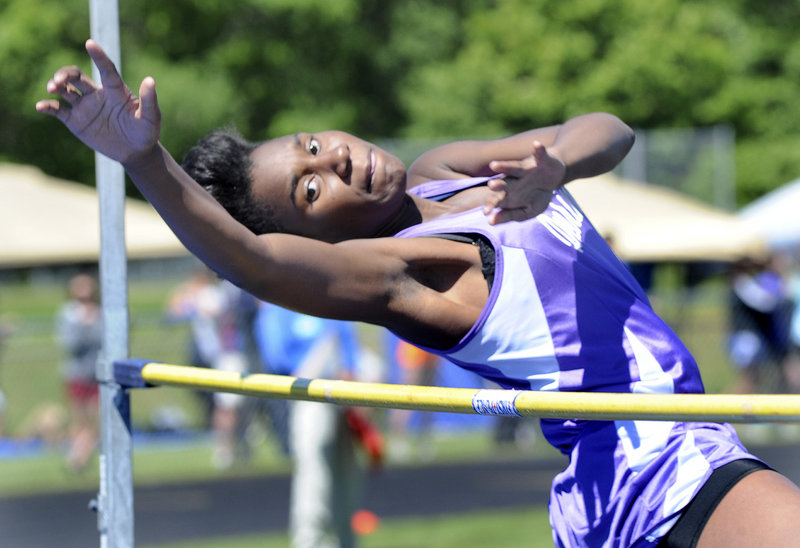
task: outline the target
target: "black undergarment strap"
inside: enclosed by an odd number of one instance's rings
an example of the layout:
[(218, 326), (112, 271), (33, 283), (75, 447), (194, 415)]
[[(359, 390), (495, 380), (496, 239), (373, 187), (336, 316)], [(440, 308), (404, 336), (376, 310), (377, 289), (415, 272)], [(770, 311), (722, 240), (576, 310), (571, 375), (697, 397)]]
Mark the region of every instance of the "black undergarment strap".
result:
[(705, 525), (716, 507), (733, 486), (744, 477), (752, 472), (760, 470), (770, 470), (768, 466), (759, 461), (751, 459), (740, 459), (726, 464), (715, 470), (684, 510), (682, 515), (665, 537), (663, 537), (657, 548), (695, 548)]
[(444, 233), (430, 235), (430, 237), (437, 237), (465, 243), (469, 243), (478, 247), (482, 264), (482, 273), (487, 283), (489, 290), (491, 290), (495, 272), (495, 253), (492, 244), (484, 236), (477, 234)]

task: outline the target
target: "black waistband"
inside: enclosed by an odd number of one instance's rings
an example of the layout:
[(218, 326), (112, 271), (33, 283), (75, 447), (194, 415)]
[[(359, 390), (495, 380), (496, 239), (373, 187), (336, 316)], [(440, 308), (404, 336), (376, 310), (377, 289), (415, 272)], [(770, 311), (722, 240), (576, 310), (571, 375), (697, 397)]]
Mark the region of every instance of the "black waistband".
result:
[(695, 548), (705, 525), (716, 507), (732, 487), (741, 479), (752, 472), (760, 470), (771, 470), (768, 466), (759, 461), (751, 459), (740, 459), (724, 465), (714, 471), (692, 500), (683, 511), (682, 515), (665, 537), (664, 536), (656, 548)]

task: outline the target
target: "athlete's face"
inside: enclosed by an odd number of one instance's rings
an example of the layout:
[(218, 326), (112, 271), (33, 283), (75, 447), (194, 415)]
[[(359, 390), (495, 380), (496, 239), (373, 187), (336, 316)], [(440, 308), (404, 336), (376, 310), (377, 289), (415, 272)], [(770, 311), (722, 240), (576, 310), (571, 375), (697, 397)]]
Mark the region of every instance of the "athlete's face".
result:
[(405, 166), (398, 158), (374, 145), (343, 132), (328, 131), (315, 134), (300, 133), (264, 142), (250, 154), (253, 161), (252, 175), (254, 200), (268, 202), (278, 221), (288, 232), (331, 242), (374, 236), (403, 201), (406, 175)]

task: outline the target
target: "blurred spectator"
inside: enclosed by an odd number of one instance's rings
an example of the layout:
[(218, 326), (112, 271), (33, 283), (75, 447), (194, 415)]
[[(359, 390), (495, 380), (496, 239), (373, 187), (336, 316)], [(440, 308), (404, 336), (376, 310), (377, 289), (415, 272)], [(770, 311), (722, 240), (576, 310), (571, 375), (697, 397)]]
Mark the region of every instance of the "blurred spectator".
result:
[[(351, 520), (358, 506), (364, 469), (356, 455), (354, 441), (363, 441), (374, 463), (380, 459), (381, 436), (362, 411), (331, 404), (302, 401), (288, 401), (287, 442), (293, 462), (289, 531), (292, 548), (306, 548), (326, 546), (350, 547), (356, 545)], [(310, 379), (352, 379), (356, 377), (361, 350), (353, 324), (303, 315), (263, 302), (256, 319), (256, 336), (266, 372)]]
[(800, 266), (795, 258), (792, 264), (787, 283), (787, 292), (791, 302), (791, 306), (792, 310), (789, 325), (789, 351), (785, 363), (785, 373), (789, 391), (794, 392), (800, 391)]
[(68, 281), (68, 299), (57, 312), (55, 328), (56, 339), (65, 354), (65, 358), (61, 366), (61, 372), (66, 388), (70, 414), (70, 422), (69, 431), (70, 443), (67, 456), (67, 466), (74, 471), (83, 470), (87, 466), (97, 444), (99, 424), (99, 392), (95, 374), (98, 357), (101, 350), (103, 338), (102, 311), (99, 303), (98, 286), (95, 278), (87, 274), (78, 274)]
[(761, 383), (768, 375), (776, 373), (782, 377), (782, 367), (788, 351), (788, 302), (784, 282), (774, 260), (761, 264), (748, 260), (742, 260), (734, 266), (730, 289), (729, 334), (728, 349), (730, 358), (740, 374), (732, 391), (736, 393), (753, 393), (759, 391)]
[[(416, 451), (422, 460), (431, 460), (434, 456), (434, 449), (432, 435), (434, 416), (432, 412), (414, 411), (399, 409), (390, 409), (388, 413), (389, 427), (389, 448), (390, 456), (399, 461), (405, 461), (412, 457), (412, 444), (409, 434), (412, 417), (420, 419), (416, 431), (419, 442)], [(390, 362), (395, 366), (395, 377), (392, 382), (405, 385), (434, 386), (441, 358), (389, 334), (387, 338), (388, 351), (391, 357)]]
[[(166, 309), (166, 319), (170, 322), (189, 322), (189, 336), (186, 361), (187, 365), (197, 367), (212, 368), (218, 349), (218, 339), (214, 317), (203, 311), (209, 307), (203, 304), (207, 301), (214, 302), (218, 301), (214, 287), (214, 275), (204, 267), (200, 267), (183, 283), (178, 286), (172, 293), (169, 298)], [(203, 425), (206, 429), (211, 427), (214, 404), (212, 394), (205, 391), (196, 391), (195, 394), (200, 401), (203, 409)]]
[(495, 424), (493, 434), (493, 440), (497, 446), (511, 445), (512, 444), (521, 449), (529, 449), (535, 445), (538, 434), (538, 421), (529, 417), (517, 417), (499, 416), (495, 418)]
[[(209, 271), (203, 270), (196, 273), (171, 296), (168, 308), (168, 316), (171, 321), (189, 321), (191, 330), (190, 364), (199, 367), (209, 367), (219, 370), (244, 374), (249, 372), (241, 322), (247, 316), (240, 311), (253, 299), (228, 281), (215, 281)], [(242, 431), (238, 426), (241, 408), (245, 400), (243, 395), (221, 392), (216, 392), (204, 400), (210, 409), (210, 424), (213, 431), (214, 443), (212, 462), (216, 468), (226, 469), (232, 466), (240, 454), (247, 454), (239, 448), (245, 441), (237, 434)]]

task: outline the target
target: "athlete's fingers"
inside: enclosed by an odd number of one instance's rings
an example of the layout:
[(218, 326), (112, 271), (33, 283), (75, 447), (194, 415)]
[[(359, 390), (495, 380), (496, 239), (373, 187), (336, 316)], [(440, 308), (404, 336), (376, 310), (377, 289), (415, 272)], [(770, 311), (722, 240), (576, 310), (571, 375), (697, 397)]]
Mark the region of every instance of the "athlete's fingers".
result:
[(483, 210), (484, 215), (491, 215), (497, 208), (501, 207), (501, 203), (505, 198), (505, 196), (493, 195), (489, 197), (484, 205)]
[(488, 221), (490, 225), (495, 225), (500, 224), (511, 221), (518, 220), (517, 216), (519, 215), (518, 210), (512, 209), (494, 209), (487, 217)]
[(52, 99), (41, 100), (36, 103), (35, 107), (37, 112), (55, 117), (63, 121), (68, 116), (69, 112), (58, 100)]
[(517, 160), (495, 160), (490, 162), (489, 167), (496, 173), (502, 173), (519, 177), (528, 171), (535, 168), (540, 165), (542, 161), (547, 155), (546, 147), (539, 141), (536, 140), (532, 142), (533, 151), (531, 156)]
[(57, 82), (67, 87), (68, 91), (82, 96), (83, 95), (93, 92), (97, 87), (90, 77), (77, 67), (68, 67), (68, 68), (58, 70), (54, 78)]
[(512, 208), (517, 207), (524, 207), (530, 198), (530, 188), (525, 192), (521, 192), (520, 189), (525, 189), (522, 180), (511, 176), (507, 176), (501, 179), (493, 179), (487, 182), (488, 188), (492, 191), (486, 201), (486, 205), (483, 211), (487, 212), (496, 207)]
[(487, 185), (492, 191), (487, 198), (483, 208), (484, 214), (489, 215), (495, 208), (500, 207), (503, 202), (507, 199), (508, 195), (507, 191), (508, 189), (508, 185), (506, 181), (502, 179), (492, 179), (487, 182)]
[(489, 168), (495, 173), (502, 173), (502, 162), (498, 161), (491, 161), (489, 164)]
[(528, 170), (536, 167), (536, 163), (532, 162), (529, 160), (497, 160), (490, 162), (489, 167), (496, 173), (501, 173), (512, 176), (519, 177), (523, 175)]
[(73, 65), (59, 68), (54, 74), (53, 78), (49, 81), (62, 86), (65, 82), (80, 79), (81, 69), (77, 66)]
[(115, 66), (98, 43), (91, 39), (87, 39), (85, 46), (87, 52), (98, 69), (103, 86), (107, 88), (113, 88), (124, 87), (124, 83)]
[(53, 76), (48, 82), (46, 88), (49, 93), (65, 96), (74, 95), (79, 96), (80, 92), (74, 84), (80, 77), (80, 69), (74, 67), (64, 67), (56, 71)]
[(144, 78), (139, 88), (140, 106), (140, 115), (143, 119), (151, 121), (157, 121), (160, 117), (160, 113), (158, 105), (155, 80), (150, 76)]
[(545, 167), (554, 173), (560, 169), (562, 170), (562, 178), (564, 173), (566, 170), (566, 166), (559, 156), (557, 154), (553, 154), (545, 145), (538, 141), (534, 141), (534, 145), (533, 158), (536, 165)]
[(489, 179), (487, 182), (487, 187), (494, 192), (504, 193), (509, 189), (509, 184), (506, 178), (496, 178), (494, 179)]

